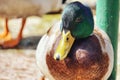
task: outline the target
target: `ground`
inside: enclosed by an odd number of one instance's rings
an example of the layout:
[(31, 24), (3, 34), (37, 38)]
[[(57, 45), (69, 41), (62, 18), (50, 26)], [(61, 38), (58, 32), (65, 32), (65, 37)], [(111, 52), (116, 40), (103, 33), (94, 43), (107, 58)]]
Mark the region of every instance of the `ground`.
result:
[(15, 50), (1, 50), (0, 53), (0, 74), (1, 72), (0, 76), (0, 80), (37, 80), (37, 71), (38, 73), (36, 66), (35, 57), (34, 53), (35, 55), (35, 50), (17, 50), (13, 49)]

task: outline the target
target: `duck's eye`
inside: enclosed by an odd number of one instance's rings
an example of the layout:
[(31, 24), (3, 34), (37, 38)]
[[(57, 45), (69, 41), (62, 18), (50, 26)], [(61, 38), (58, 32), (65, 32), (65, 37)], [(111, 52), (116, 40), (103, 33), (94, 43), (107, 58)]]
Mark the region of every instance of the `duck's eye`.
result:
[(80, 17), (78, 18), (76, 18), (75, 22), (81, 22), (82, 20), (82, 18)]
[(67, 36), (66, 40), (68, 41), (69, 39)]

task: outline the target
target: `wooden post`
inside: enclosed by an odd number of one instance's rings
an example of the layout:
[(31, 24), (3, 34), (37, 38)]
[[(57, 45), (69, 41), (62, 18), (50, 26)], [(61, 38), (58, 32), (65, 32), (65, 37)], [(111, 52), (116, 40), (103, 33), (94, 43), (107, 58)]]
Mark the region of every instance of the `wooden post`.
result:
[(116, 71), (117, 67), (117, 51), (118, 37), (118, 29), (119, 15), (119, 0), (97, 0), (97, 6), (96, 10), (97, 8), (96, 14), (97, 18), (96, 16), (96, 22), (98, 23), (96, 23), (98, 27), (104, 30), (109, 36), (111, 40), (114, 50), (114, 68), (112, 73), (109, 79), (110, 80), (116, 80), (116, 73), (117, 69)]

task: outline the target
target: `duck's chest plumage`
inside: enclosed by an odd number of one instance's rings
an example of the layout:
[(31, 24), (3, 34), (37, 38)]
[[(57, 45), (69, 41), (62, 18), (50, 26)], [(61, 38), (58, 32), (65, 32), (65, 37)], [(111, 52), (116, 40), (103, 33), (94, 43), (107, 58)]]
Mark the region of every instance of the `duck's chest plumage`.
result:
[[(36, 53), (39, 54), (45, 54), (44, 58), (43, 60), (39, 60), (39, 58), (43, 57), (42, 55), (36, 56), (38, 61), (39, 66), (40, 64), (40, 62), (42, 67), (40, 67), (40, 69), (45, 76), (49, 78), (47, 79), (54, 80), (106, 80), (109, 76), (112, 70), (113, 66), (113, 50), (108, 37), (102, 33), (101, 34), (101, 29), (99, 32), (99, 29), (95, 29), (93, 34), (90, 36), (86, 38), (82, 39), (76, 39), (66, 59), (65, 59), (61, 61), (57, 61), (53, 59), (53, 55), (56, 49), (56, 47), (58, 44), (61, 34), (60, 35), (59, 30), (57, 31), (58, 35), (56, 36), (54, 36), (54, 43), (51, 43), (51, 48), (44, 48), (45, 52), (46, 53)], [(49, 34), (53, 33), (52, 32), (52, 28), (47, 35), (50, 36)], [(44, 65), (42, 62), (46, 63)], [(53, 39), (51, 38), (49, 37), (49, 39)], [(46, 69), (46, 70), (43, 69), (47, 68)], [(44, 59), (45, 61), (43, 61)]]

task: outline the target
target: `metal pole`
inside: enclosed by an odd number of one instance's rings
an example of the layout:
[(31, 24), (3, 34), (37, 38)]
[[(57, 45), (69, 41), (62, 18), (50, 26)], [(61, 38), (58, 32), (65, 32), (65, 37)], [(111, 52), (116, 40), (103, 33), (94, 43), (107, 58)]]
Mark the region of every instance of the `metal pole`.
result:
[(116, 80), (117, 63), (117, 51), (118, 37), (118, 29), (119, 15), (119, 0), (97, 0), (97, 6), (96, 10), (97, 8), (96, 15), (97, 17), (96, 22), (98, 23), (96, 23), (98, 27), (104, 30), (109, 36), (111, 40), (114, 50), (114, 68), (112, 73), (109, 79), (110, 80)]

